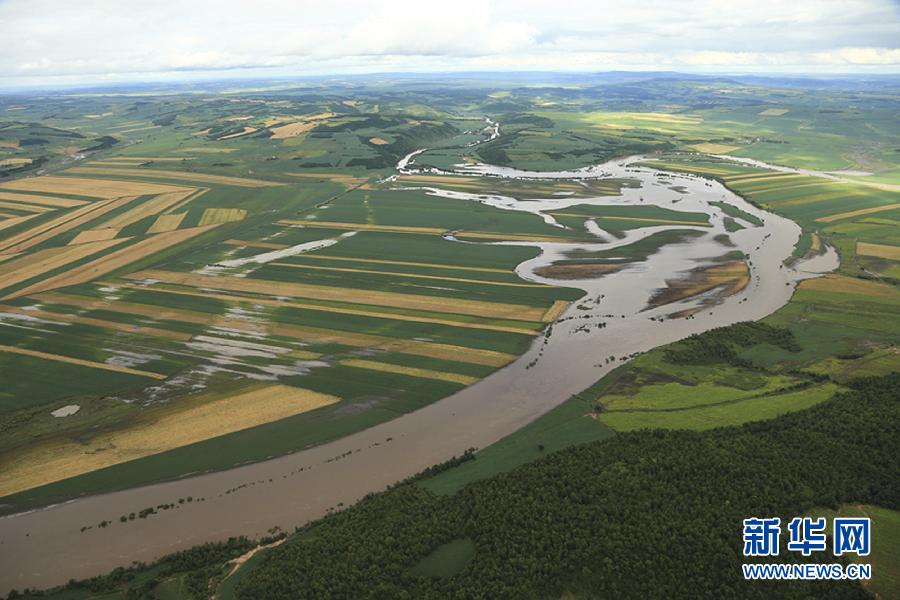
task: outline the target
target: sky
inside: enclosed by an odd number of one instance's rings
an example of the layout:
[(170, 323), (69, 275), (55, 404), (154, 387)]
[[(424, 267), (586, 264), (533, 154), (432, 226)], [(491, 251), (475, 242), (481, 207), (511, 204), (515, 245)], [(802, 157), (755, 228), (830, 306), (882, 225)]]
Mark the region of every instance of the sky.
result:
[(224, 0), (0, 0), (0, 87), (72, 85), (144, 81), (186, 81), (194, 79), (299, 76), (373, 72), (662, 70), (701, 73), (900, 73), (900, 0), (543, 0), (415, 0), (259, 0), (237, 2)]

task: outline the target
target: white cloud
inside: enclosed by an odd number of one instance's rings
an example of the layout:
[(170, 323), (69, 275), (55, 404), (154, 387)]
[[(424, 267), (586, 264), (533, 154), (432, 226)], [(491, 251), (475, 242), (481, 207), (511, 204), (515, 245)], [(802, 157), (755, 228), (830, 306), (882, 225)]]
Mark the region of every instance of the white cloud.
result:
[(900, 4), (887, 0), (680, 0), (607, 1), (569, 0), (418, 1), (340, 0), (322, 1), (272, 0), (232, 3), (210, 0), (94, 0), (86, 3), (67, 0), (0, 0), (0, 82), (44, 82), (176, 77), (179, 72), (289, 74), (392, 70), (657, 68), (695, 70), (900, 71)]

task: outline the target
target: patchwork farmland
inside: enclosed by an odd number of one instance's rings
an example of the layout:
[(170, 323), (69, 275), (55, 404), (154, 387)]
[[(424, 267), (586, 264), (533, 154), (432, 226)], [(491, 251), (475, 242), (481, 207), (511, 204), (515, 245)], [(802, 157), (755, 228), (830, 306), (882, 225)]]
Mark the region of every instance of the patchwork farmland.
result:
[[(512, 269), (537, 251), (519, 247), (468, 247), (441, 238), (447, 231), (489, 239), (560, 239), (561, 234), (535, 217), (441, 201), (417, 192), (380, 188), (356, 189), (365, 179), (345, 183), (342, 174), (322, 174), (319, 181), (234, 177), (140, 166), (145, 159), (122, 158), (0, 184), (3, 201), (24, 209), (8, 217), (0, 239), (0, 362), (24, 375), (3, 393), (4, 420), (23, 424), (4, 439), (0, 489), (13, 502), (41, 501), (232, 466), (320, 443), (426, 405), (480, 379), (515, 358), (579, 292), (522, 281)], [(249, 421), (218, 400), (236, 387), (276, 383), (283, 390), (330, 400), (298, 410), (266, 408)], [(150, 428), (185, 419), (185, 410), (212, 411), (243, 426), (193, 427), (190, 438), (167, 434), (168, 441), (129, 451), (133, 436), (154, 436)], [(49, 413), (61, 406), (77, 406), (78, 419), (55, 418)], [(251, 191), (258, 204), (251, 210), (237, 200)], [(414, 203), (429, 211), (427, 219), (408, 208)], [(40, 476), (22, 476), (40, 466)]]
[[(726, 524), (704, 537), (732, 547), (733, 512), (760, 509), (752, 486), (730, 487), (708, 472), (727, 473), (737, 457), (752, 469), (802, 464), (804, 451), (786, 426), (793, 422), (821, 462), (852, 471), (846, 449), (882, 460), (891, 456), (890, 420), (858, 409), (869, 400), (858, 390), (897, 370), (900, 323), (896, 106), (881, 93), (840, 88), (818, 93), (702, 79), (536, 85), (518, 79), (423, 81), (375, 77), (282, 88), (50, 95), (0, 103), (0, 510), (0, 541), (17, 551), (0, 568), (0, 584), (65, 586), (48, 596), (71, 600), (125, 596), (252, 598), (273, 596), (270, 555), (304, 578), (293, 582), (287, 597), (302, 596), (315, 577), (365, 573), (346, 596), (365, 597), (372, 565), (383, 562), (403, 586), (383, 589), (436, 597), (508, 561), (494, 544), (498, 532), (521, 551), (539, 521), (544, 535), (516, 558), (532, 574), (547, 569), (545, 538), (566, 555), (573, 521), (592, 547), (615, 522), (620, 540), (644, 539), (628, 526), (637, 506), (659, 506), (658, 523), (689, 506)], [(790, 511), (807, 511), (811, 499), (878, 503), (879, 498), (835, 496), (834, 485), (787, 486), (777, 480)], [(196, 569), (178, 570), (183, 554), (152, 564), (162, 554), (209, 542), (194, 553), (232, 549)], [(266, 538), (312, 523), (281, 547), (241, 540), (216, 545), (230, 535)], [(616, 575), (598, 554), (574, 570), (607, 582)], [(563, 597), (565, 589), (516, 589), (509, 597)], [(68, 586), (135, 559), (149, 565)], [(785, 452), (762, 454), (760, 440), (781, 438)], [(498, 521), (497, 498), (517, 520)], [(578, 492), (585, 482), (602, 482), (588, 498)], [(689, 486), (670, 485), (680, 464)], [(416, 515), (430, 514), (422, 530), (409, 529)], [(863, 425), (845, 431), (846, 416)]]

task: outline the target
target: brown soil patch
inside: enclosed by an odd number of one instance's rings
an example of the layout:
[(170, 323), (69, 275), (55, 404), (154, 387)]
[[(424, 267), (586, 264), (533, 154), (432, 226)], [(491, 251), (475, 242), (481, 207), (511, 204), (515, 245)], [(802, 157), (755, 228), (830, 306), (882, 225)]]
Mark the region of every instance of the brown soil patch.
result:
[(648, 308), (653, 308), (690, 298), (720, 288), (714, 297), (703, 304), (717, 304), (723, 299), (740, 292), (749, 284), (749, 269), (744, 261), (732, 261), (693, 270), (688, 277), (681, 279), (666, 280), (667, 287), (657, 291), (648, 304)]

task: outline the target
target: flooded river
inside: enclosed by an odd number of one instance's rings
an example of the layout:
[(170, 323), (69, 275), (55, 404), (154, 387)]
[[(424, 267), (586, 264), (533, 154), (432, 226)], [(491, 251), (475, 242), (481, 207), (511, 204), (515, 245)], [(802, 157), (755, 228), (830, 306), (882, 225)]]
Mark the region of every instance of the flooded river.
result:
[[(640, 180), (641, 188), (624, 189), (621, 196), (584, 199), (568, 197), (519, 202), (508, 198), (429, 189), (430, 194), (446, 197), (448, 202), (482, 202), (506, 210), (528, 211), (562, 227), (547, 212), (577, 205), (655, 205), (679, 211), (707, 213), (712, 226), (674, 225), (634, 229), (620, 239), (589, 224), (597, 240), (585, 243), (499, 242), (540, 247), (541, 255), (518, 266), (517, 273), (526, 280), (583, 289), (585, 298), (570, 305), (547, 334), (536, 339), (529, 351), (505, 368), (459, 392), (412, 413), (330, 443), (260, 463), (165, 483), (92, 497), (0, 519), (0, 594), (11, 588), (44, 587), (98, 574), (137, 560), (146, 561), (191, 545), (238, 535), (263, 536), (276, 524), (287, 531), (325, 514), (331, 508), (347, 504), (473, 447), (483, 448), (518, 429), (590, 385), (631, 356), (711, 328), (764, 317), (787, 303), (798, 281), (837, 267), (837, 254), (831, 249), (816, 258), (785, 266), (801, 233), (795, 223), (754, 207), (714, 181), (634, 166), (638, 156), (576, 171), (537, 173), (480, 165), (460, 167), (468, 175), (530, 179), (570, 179), (624, 177)], [(735, 249), (749, 256), (750, 282), (741, 292), (704, 307), (692, 318), (670, 318), (671, 314), (698, 308), (700, 297), (647, 310), (648, 301), (666, 280), (682, 276)], [(577, 251), (615, 250), (665, 229), (697, 231), (696, 237), (665, 246), (649, 258), (597, 279), (550, 280), (538, 274), (542, 268)], [(723, 210), (711, 202), (725, 202), (762, 221), (762, 226), (736, 219), (744, 228), (728, 234)], [(118, 516), (188, 497), (203, 499), (122, 524)], [(401, 161), (401, 169), (413, 169), (416, 152)], [(722, 235), (728, 235), (733, 246), (722, 245)], [(95, 527), (103, 519), (112, 522), (107, 528)]]

